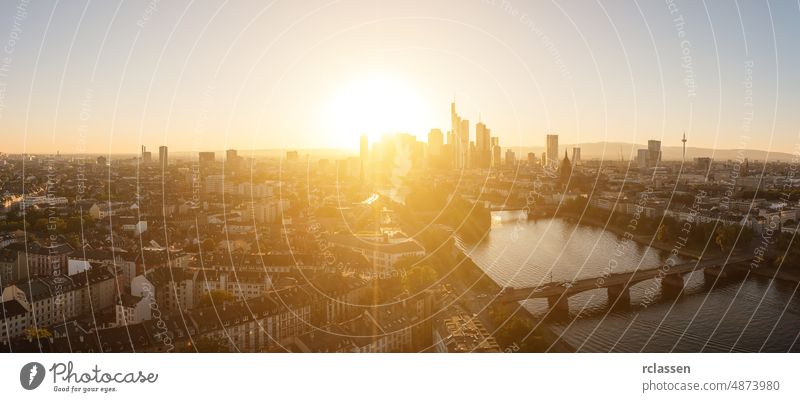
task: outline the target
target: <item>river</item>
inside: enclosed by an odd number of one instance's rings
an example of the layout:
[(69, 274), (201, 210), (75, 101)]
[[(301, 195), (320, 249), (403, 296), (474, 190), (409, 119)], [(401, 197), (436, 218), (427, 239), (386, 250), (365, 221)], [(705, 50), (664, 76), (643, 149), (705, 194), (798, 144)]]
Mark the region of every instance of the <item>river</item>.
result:
[[(546, 324), (577, 350), (587, 352), (725, 352), (732, 351), (749, 352), (766, 351), (773, 352), (800, 351), (800, 302), (795, 284), (756, 276), (734, 279), (721, 279), (715, 283), (707, 282), (701, 271), (686, 275), (684, 294), (678, 298), (661, 295), (658, 280), (643, 281), (631, 287), (631, 308), (611, 311), (607, 307), (607, 294), (603, 288), (570, 296), (570, 318)], [(460, 247), (490, 276), (502, 286), (518, 287), (596, 277), (615, 272), (627, 272), (662, 265), (667, 253), (633, 242), (623, 242), (621, 237), (600, 228), (579, 225), (560, 219), (527, 220), (518, 212), (494, 212), (491, 231), (483, 241), (476, 243), (459, 242)], [(546, 300), (528, 300), (522, 305), (535, 315), (541, 315), (548, 309)], [(647, 296), (655, 293), (655, 302), (646, 302)]]

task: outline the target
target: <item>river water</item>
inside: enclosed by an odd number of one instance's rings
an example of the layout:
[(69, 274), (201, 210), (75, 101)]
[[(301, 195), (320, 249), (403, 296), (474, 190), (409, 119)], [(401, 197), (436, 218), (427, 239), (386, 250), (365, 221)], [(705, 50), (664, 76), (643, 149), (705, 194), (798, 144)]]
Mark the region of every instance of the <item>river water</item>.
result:
[[(747, 352), (768, 351), (773, 352), (800, 351), (800, 298), (795, 284), (752, 275), (737, 279), (706, 280), (701, 271), (686, 275), (684, 294), (678, 298), (661, 295), (659, 282), (655, 279), (638, 283), (631, 288), (631, 308), (611, 311), (607, 308), (607, 294), (603, 288), (570, 296), (570, 318), (547, 325), (578, 350), (589, 352), (721, 352), (736, 351)], [(519, 212), (494, 212), (492, 231), (479, 243), (458, 242), (466, 253), (501, 286), (519, 287), (597, 277), (609, 273), (661, 266), (667, 253), (633, 242), (623, 242), (621, 237), (598, 228), (580, 225), (561, 219), (526, 220)], [(547, 300), (528, 300), (522, 305), (535, 315), (541, 315), (547, 311)]]

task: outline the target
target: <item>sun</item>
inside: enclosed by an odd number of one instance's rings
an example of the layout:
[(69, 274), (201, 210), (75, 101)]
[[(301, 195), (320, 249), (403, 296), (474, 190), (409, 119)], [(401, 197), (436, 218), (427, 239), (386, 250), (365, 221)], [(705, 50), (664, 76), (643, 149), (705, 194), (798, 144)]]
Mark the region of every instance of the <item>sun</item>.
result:
[(377, 140), (382, 134), (400, 132), (420, 136), (430, 123), (427, 114), (426, 101), (409, 82), (394, 75), (383, 73), (374, 73), (351, 80), (340, 87), (331, 98), (328, 107), (328, 128), (335, 137), (335, 141), (341, 146), (341, 141), (353, 142), (362, 134), (368, 135), (371, 140)]

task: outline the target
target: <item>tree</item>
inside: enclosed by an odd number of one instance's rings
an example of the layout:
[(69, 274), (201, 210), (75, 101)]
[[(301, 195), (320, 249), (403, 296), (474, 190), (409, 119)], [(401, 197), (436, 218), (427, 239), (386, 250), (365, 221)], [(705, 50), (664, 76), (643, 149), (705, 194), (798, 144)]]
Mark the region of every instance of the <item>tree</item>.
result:
[(51, 332), (46, 328), (34, 327), (30, 327), (26, 329), (26, 336), (30, 339), (52, 338), (53, 336)]
[(212, 290), (209, 292), (201, 296), (198, 303), (199, 307), (205, 307), (214, 305), (218, 306), (225, 302), (233, 301), (234, 297), (229, 293), (225, 291), (221, 290)]
[(497, 325), (497, 329), (494, 335), (500, 345), (504, 347), (509, 348), (516, 345), (521, 352), (542, 352), (547, 350), (548, 346), (542, 335), (541, 328), (535, 328), (531, 322), (516, 315), (508, 310), (504, 308), (492, 312), (492, 321)]
[(716, 245), (720, 246), (720, 250), (724, 252), (729, 250), (733, 246), (736, 241), (739, 231), (739, 227), (735, 225), (722, 225), (717, 227), (714, 240)]
[(666, 227), (664, 224), (660, 224), (656, 232), (656, 236), (657, 240), (661, 241), (665, 240), (665, 235)]

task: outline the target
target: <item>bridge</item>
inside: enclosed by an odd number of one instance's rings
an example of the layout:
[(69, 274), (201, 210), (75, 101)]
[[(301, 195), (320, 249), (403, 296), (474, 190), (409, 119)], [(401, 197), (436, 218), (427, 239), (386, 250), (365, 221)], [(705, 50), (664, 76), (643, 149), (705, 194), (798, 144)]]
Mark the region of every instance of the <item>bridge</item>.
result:
[(496, 298), (500, 302), (513, 302), (531, 299), (547, 298), (551, 312), (564, 313), (569, 311), (568, 298), (575, 294), (595, 289), (607, 288), (609, 302), (615, 305), (619, 303), (630, 303), (630, 287), (637, 283), (650, 279), (661, 278), (661, 285), (663, 290), (677, 293), (684, 287), (683, 275), (697, 270), (703, 270), (705, 275), (713, 277), (721, 277), (727, 275), (724, 266), (748, 261), (752, 258), (748, 256), (733, 256), (707, 259), (680, 264), (667, 268), (662, 266), (623, 273), (613, 273), (605, 276), (583, 279), (568, 283), (552, 282), (540, 286), (511, 289), (506, 289)]

